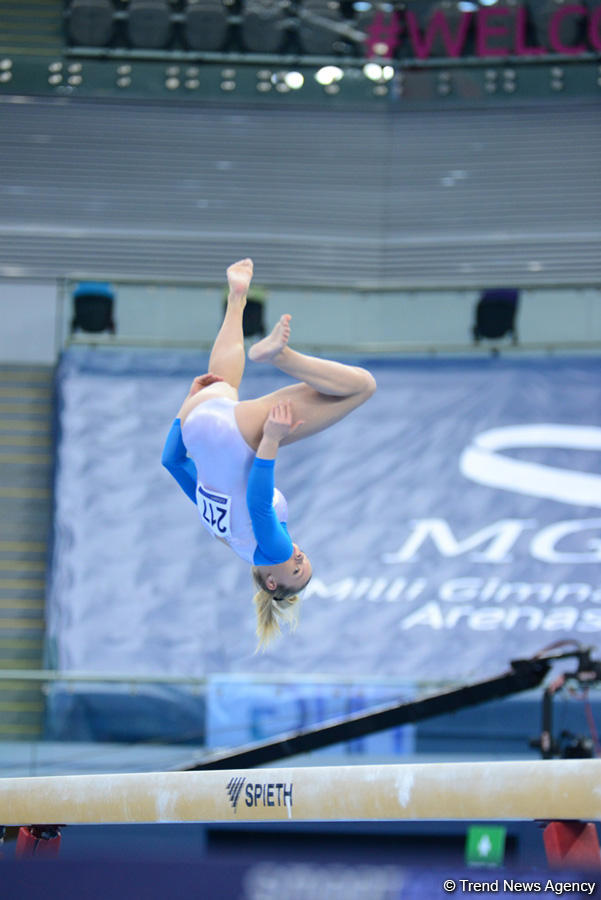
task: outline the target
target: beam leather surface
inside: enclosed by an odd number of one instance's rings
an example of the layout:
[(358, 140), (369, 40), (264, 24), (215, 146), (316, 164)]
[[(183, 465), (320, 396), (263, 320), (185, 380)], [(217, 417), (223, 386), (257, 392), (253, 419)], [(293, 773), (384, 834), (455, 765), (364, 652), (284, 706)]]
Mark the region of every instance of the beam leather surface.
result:
[(44, 824), (159, 823), (237, 821), (462, 820), (601, 820), (601, 760), (588, 760), (510, 761), (266, 769), (252, 770), (37, 777), (0, 779), (0, 823), (5, 825)]

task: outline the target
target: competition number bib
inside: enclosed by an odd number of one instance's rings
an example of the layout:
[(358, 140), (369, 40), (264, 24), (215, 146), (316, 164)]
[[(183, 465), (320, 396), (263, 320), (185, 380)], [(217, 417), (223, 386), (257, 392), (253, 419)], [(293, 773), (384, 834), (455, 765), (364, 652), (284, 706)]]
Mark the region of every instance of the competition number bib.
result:
[(208, 490), (199, 484), (197, 488), (197, 503), (203, 524), (217, 537), (223, 538), (230, 537), (231, 496)]

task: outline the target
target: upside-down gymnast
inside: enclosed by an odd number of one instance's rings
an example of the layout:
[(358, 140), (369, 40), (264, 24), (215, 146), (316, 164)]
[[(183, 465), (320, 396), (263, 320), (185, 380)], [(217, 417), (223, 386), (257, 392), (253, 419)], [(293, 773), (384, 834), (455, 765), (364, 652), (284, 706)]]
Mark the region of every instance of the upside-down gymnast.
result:
[(198, 508), (204, 527), (250, 564), (257, 591), (254, 598), (259, 646), (268, 643), (279, 631), (279, 619), (285, 619), (293, 628), (296, 622), (298, 594), (310, 580), (313, 568), (307, 556), (290, 538), (287, 528), (287, 502), (274, 485), (274, 466), (279, 447), (305, 438), (329, 427), (366, 401), (377, 388), (373, 376), (365, 369), (298, 353), (288, 346), (291, 315), (283, 315), (270, 334), (249, 349), (250, 360), (271, 364), (300, 382), (252, 400), (238, 401), (238, 390), (246, 364), (242, 319), (253, 271), (253, 260), (243, 259), (227, 269), (229, 292), (224, 320), (211, 350), (208, 374), (196, 377), (167, 437), (161, 461)]

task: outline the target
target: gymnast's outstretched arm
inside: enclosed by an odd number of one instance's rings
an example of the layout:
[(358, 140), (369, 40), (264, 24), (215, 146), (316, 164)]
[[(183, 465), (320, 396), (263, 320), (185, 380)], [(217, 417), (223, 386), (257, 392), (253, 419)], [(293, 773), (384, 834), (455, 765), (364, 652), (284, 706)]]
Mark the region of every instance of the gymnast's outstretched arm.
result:
[(181, 423), (179, 417), (174, 420), (168, 435), (164, 447), (161, 460), (162, 464), (172, 475), (189, 498), (196, 504), (197, 471), (194, 463), (187, 455), (181, 432)]
[(181, 415), (187, 401), (205, 387), (223, 379), (210, 373), (194, 378), (187, 396), (169, 431), (163, 451), (161, 460), (162, 464), (172, 475), (189, 498), (196, 504), (197, 471), (193, 461), (187, 455), (181, 432)]
[(293, 425), (292, 407), (290, 402), (282, 402), (272, 409), (264, 425), (263, 435), (249, 476), (247, 491), (247, 505), (257, 545), (253, 561), (255, 565), (278, 564), (287, 560), (292, 556), (294, 549), (285, 523), (279, 521), (273, 505), (275, 460), (281, 440), (302, 423), (298, 422)]

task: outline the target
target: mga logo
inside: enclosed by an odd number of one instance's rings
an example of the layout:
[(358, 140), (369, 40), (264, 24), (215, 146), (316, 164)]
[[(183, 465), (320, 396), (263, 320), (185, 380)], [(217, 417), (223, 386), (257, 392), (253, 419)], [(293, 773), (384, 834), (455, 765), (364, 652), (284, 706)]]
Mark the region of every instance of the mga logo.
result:
[(241, 791), (246, 780), (245, 777), (232, 777), (226, 787), (227, 792), (232, 806), (235, 812)]
[(601, 427), (550, 423), (533, 424), (499, 427), (481, 433), (475, 436), (471, 445), (464, 450), (460, 459), (460, 468), (463, 475), (477, 483), (534, 497), (549, 499), (578, 506), (601, 507), (601, 477), (596, 470), (582, 471), (549, 465), (512, 456), (511, 451), (527, 449), (552, 449), (580, 451), (601, 451)]

